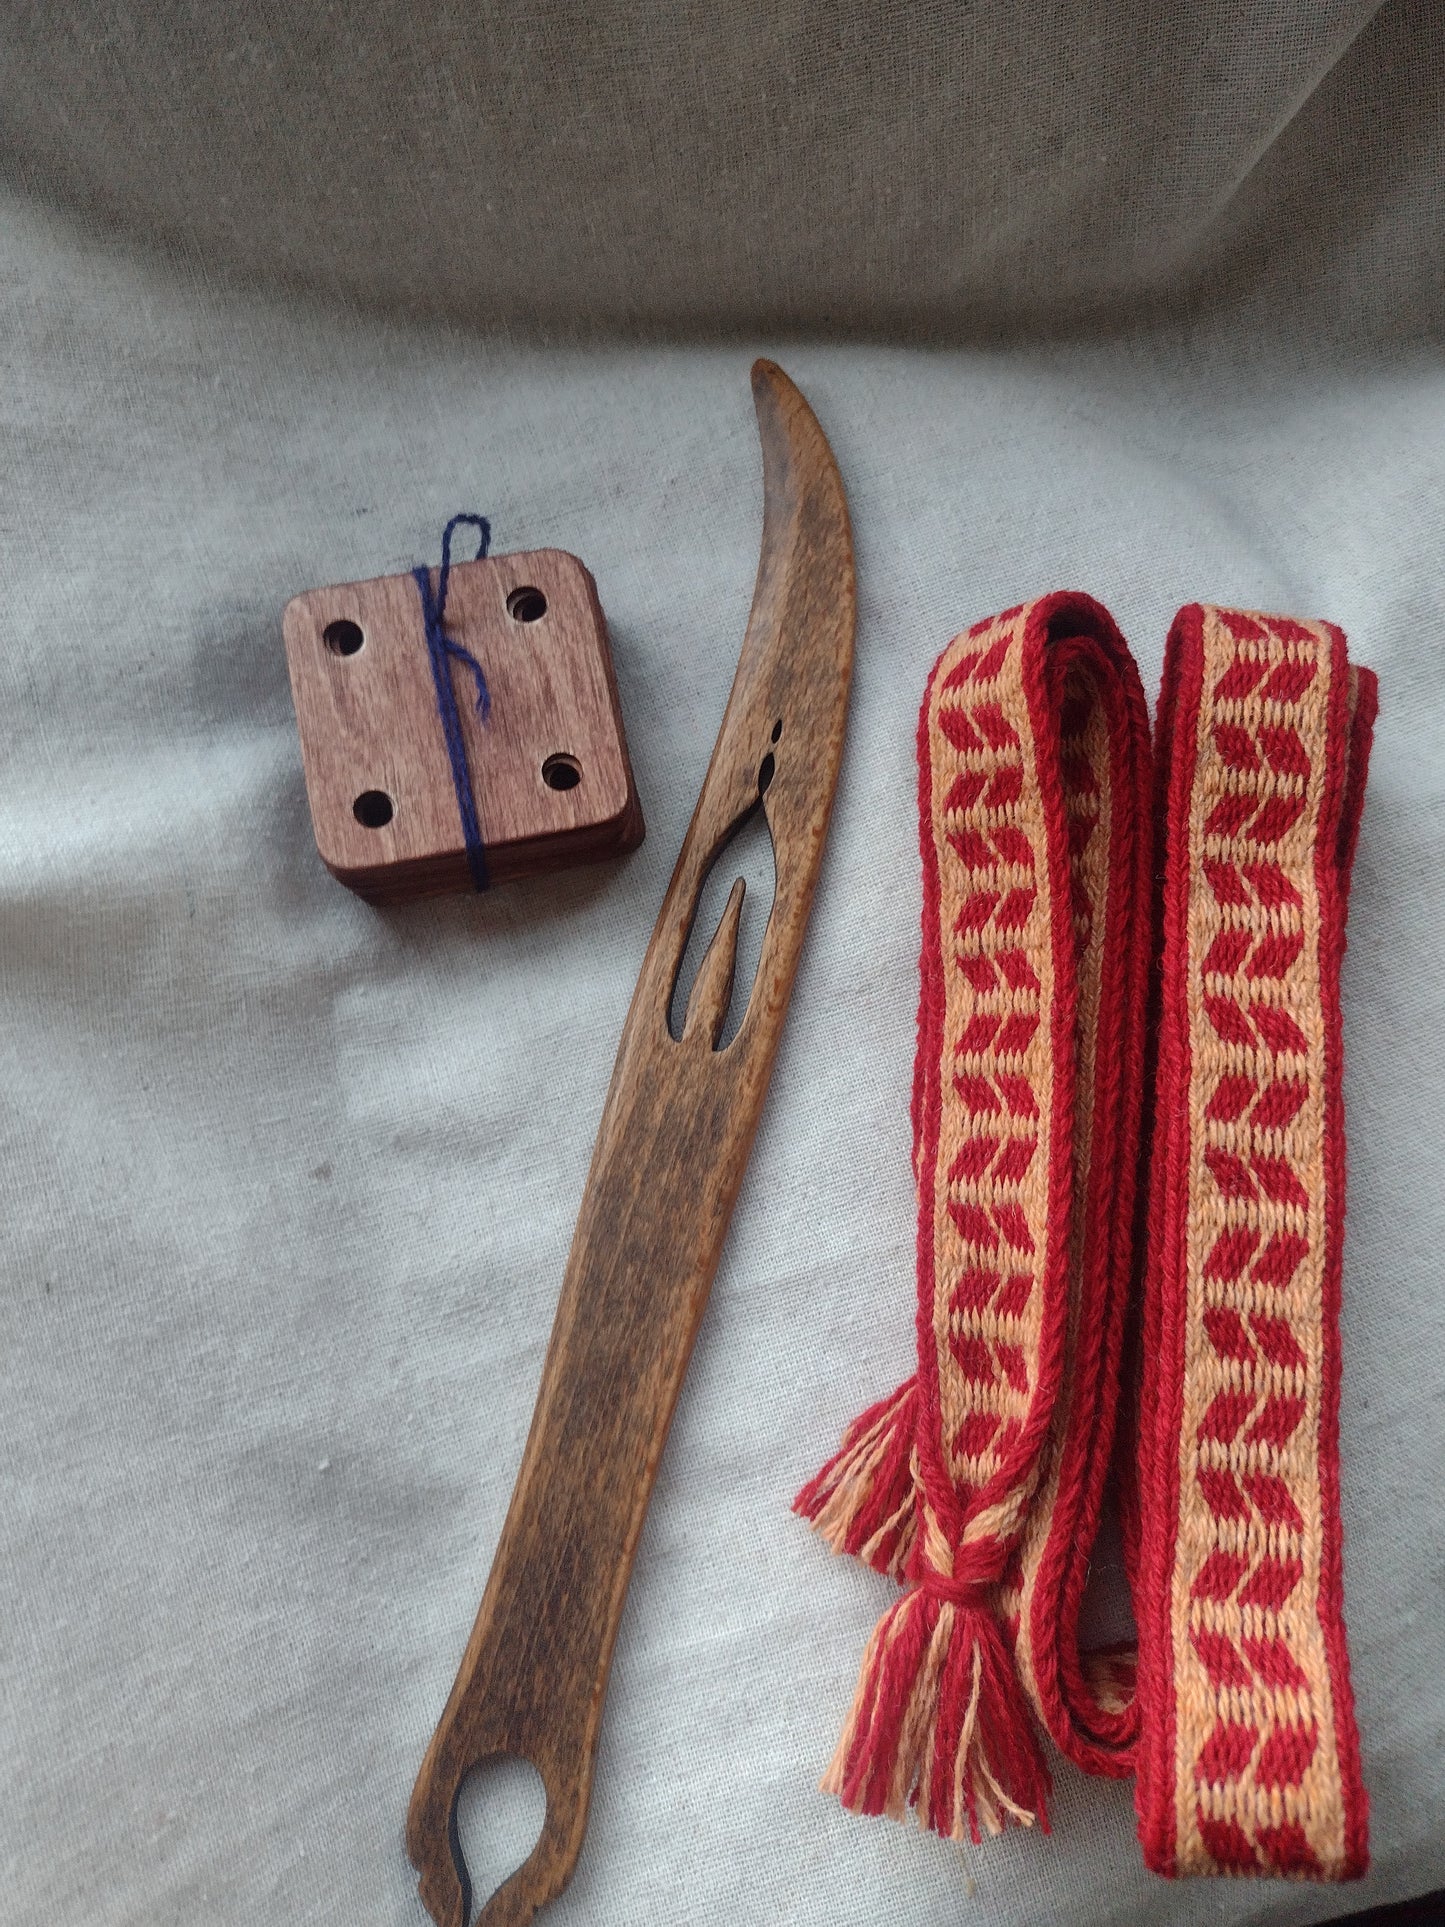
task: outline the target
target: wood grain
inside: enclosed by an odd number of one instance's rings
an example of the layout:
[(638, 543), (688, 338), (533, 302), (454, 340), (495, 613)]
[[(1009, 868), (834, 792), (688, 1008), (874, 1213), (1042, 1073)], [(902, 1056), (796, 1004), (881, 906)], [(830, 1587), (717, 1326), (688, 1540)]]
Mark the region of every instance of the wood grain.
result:
[[(490, 878), (495, 882), (621, 853), (642, 841), (643, 823), (629, 759), (604, 618), (592, 577), (578, 558), (560, 550), (541, 550), (452, 565), (445, 621), (447, 636), (469, 649), (484, 668), (491, 696), (490, 719), (482, 723), (467, 673), (452, 671)], [(386, 903), (472, 887), (424, 634), (419, 593), (410, 574), (304, 592), (287, 604), (283, 628), (315, 836), (322, 859), (338, 878), (370, 901)], [(369, 791), (386, 795), (395, 813), (383, 827), (369, 827), (356, 816), (356, 799)], [(574, 761), (581, 778), (570, 790), (549, 787), (543, 766), (557, 754)], [(356, 624), (364, 640), (354, 653), (338, 654), (326, 643), (328, 628), (339, 621)], [(508, 599), (526, 588), (539, 590), (547, 607), (536, 621), (518, 620)]]
[[(524, 1457), (484, 1597), (453, 1691), (418, 1774), (406, 1834), (423, 1899), (440, 1927), (466, 1927), (470, 1897), (455, 1833), (455, 1802), (467, 1772), (501, 1752), (530, 1759), (546, 1786), (546, 1817), (536, 1849), (479, 1914), (486, 1927), (515, 1927), (566, 1886), (584, 1839), (603, 1696), (634, 1553), (674, 1407), (756, 1129), (786, 1012), (824, 844), (843, 743), (856, 614), (852, 544), (844, 491), (829, 446), (805, 401), (779, 368), (759, 361), (752, 372), (766, 483), (762, 556), (747, 634), (714, 754), (643, 964), (607, 1095)], [(740, 879), (696, 977), (680, 1041), (669, 1035), (668, 1006), (703, 884), (711, 865), (762, 791), (777, 864), (775, 898), (745, 1016), (729, 1046), (715, 1048), (728, 1008), (742, 891)]]

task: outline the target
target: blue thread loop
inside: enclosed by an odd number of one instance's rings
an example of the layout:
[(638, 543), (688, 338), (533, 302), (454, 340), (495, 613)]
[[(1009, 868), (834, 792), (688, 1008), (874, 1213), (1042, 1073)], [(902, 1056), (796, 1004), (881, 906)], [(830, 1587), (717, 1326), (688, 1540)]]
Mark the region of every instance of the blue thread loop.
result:
[(485, 559), (491, 542), (489, 520), (476, 514), (457, 514), (447, 523), (442, 540), (442, 557), (435, 596), (432, 589), (430, 568), (419, 566), (412, 571), (421, 598), (426, 639), (440, 721), (442, 725), (463, 834), (469, 870), (477, 892), (487, 890), (490, 882), (450, 663), (459, 662), (476, 680), (476, 711), (484, 723), (490, 716), (490, 695), (482, 667), (469, 650), (447, 637), (444, 628), (454, 530), (466, 524), (480, 531), (476, 560)]

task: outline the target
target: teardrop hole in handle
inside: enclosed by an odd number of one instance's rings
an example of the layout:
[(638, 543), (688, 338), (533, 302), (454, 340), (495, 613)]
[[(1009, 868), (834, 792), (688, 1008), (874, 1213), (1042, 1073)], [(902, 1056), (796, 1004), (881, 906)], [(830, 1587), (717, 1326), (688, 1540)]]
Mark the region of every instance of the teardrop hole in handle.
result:
[(470, 1926), (504, 1882), (527, 1861), (540, 1839), (546, 1816), (546, 1787), (536, 1767), (523, 1757), (501, 1754), (485, 1759), (469, 1772), (459, 1791), (452, 1819), (452, 1847), (467, 1898), (466, 1918)]
[(692, 989), (703, 958), (716, 933), (735, 879), (742, 875), (746, 886), (740, 923), (732, 997), (715, 1047), (721, 1051), (736, 1036), (747, 1010), (776, 890), (775, 851), (761, 795), (767, 784), (760, 780), (759, 796), (717, 852), (704, 879), (688, 940), (674, 985), (668, 1013), (669, 1032), (675, 1040), (681, 1038)]

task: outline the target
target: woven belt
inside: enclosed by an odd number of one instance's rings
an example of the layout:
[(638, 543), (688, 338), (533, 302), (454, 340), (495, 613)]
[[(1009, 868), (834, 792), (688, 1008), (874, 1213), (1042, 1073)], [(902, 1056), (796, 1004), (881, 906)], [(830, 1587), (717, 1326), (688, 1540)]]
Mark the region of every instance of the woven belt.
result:
[[(905, 1816), (954, 1839), (1045, 1816), (1048, 1780), (1033, 1721), (1084, 1771), (1137, 1778), (1138, 1832), (1156, 1871), (1353, 1877), (1367, 1866), (1366, 1818), (1341, 1609), (1337, 1434), (1343, 1175), (1339, 964), (1377, 692), (1333, 626), (1192, 606), (1179, 614), (1168, 643), (1153, 779), (1144, 693), (1126, 645), (1106, 611), (1086, 597), (1060, 593), (979, 624), (947, 648), (930, 677), (918, 728), (924, 937), (912, 1128), (918, 1198), (918, 1373), (849, 1427), (840, 1450), (795, 1503), (829, 1540), (904, 1586), (868, 1643), (855, 1700), (824, 1784), (855, 1811)], [(1113, 1455), (1139, 1650), (1081, 1650), (1078, 1618)]]

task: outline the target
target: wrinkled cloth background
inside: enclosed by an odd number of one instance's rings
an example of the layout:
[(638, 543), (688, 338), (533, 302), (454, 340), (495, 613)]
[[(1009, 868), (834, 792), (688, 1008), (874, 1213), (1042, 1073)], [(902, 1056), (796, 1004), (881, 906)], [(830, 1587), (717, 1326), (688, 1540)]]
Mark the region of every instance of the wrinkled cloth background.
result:
[[(761, 520), (749, 359), (776, 353), (832, 435), (856, 517), (861, 608), (850, 737), (826, 864), (773, 1088), (649, 1515), (616, 1656), (587, 1846), (556, 1923), (1301, 1923), (1445, 1884), (1445, 1641), (1442, 1468), (1445, 725), (1441, 554), (1445, 507), (1445, 15), (1426, 3), (946, 6), (463, 6), (439, 0), (124, 6), (0, 9), (0, 972), (0, 1920), (424, 1925), (400, 1831), (413, 1777), (468, 1633), (510, 1492), (618, 1031), (720, 716), (748, 609)], [(1195, 597), (1339, 619), (1383, 690), (1344, 974), (1350, 1162), (1342, 1423), (1346, 1601), (1376, 1857), (1363, 1889), (1156, 1881), (1141, 1869), (1128, 1787), (1058, 1770), (1052, 1838), (1014, 1835), (971, 1852), (845, 1814), (815, 1791), (887, 1587), (825, 1552), (786, 1509), (851, 1414), (910, 1369), (913, 1229), (907, 1115), (918, 939), (912, 724), (928, 665), (958, 627), (1061, 585), (1099, 595), (1119, 617), (1153, 695), (1172, 611)], [(594, 569), (608, 618), (649, 839), (628, 861), (383, 915), (334, 884), (313, 852), (279, 629), (293, 592), (432, 560), (450, 512), (488, 512), (499, 549), (564, 545)], [(468, 1789), (462, 1832), (481, 1893), (525, 1855), (542, 1810), (529, 1773), (504, 1766)], [(1100, 1618), (1120, 1611), (1117, 1561), (1101, 1550)]]

